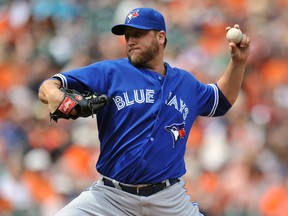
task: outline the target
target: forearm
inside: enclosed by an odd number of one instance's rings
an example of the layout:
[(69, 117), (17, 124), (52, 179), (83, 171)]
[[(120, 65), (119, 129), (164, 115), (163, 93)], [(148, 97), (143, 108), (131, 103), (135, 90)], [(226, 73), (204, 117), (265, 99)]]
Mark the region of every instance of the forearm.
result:
[[(241, 42), (240, 41), (237, 45), (233, 42), (229, 42), (230, 53), (231, 55), (231, 59), (224, 73), (220, 79), (218, 80), (217, 85), (231, 105), (233, 105), (237, 98), (241, 87), (244, 75), (246, 63), (248, 59), (250, 52), (250, 38), (245, 34), (243, 34)], [(239, 29), (239, 25), (235, 23), (234, 27)], [(226, 32), (229, 31), (230, 27), (226, 27)]]
[(231, 105), (235, 102), (237, 98), (240, 91), (245, 71), (246, 62), (236, 62), (232, 60), (231, 59), (224, 73), (220, 79), (218, 80), (217, 84), (219, 88), (225, 96)]

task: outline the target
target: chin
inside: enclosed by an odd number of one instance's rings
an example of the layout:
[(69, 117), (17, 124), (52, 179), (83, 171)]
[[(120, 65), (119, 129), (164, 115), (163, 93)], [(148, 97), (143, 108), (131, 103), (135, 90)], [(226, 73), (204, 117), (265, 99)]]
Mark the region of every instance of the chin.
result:
[(130, 61), (132, 64), (137, 66), (141, 65), (141, 60), (135, 56), (131, 55), (133, 56), (128, 57)]

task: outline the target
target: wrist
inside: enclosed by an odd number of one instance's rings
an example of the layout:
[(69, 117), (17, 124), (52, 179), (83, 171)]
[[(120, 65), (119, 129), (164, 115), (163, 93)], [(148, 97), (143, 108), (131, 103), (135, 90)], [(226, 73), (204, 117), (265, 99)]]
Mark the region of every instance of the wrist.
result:
[(246, 60), (241, 60), (233, 58), (231, 58), (230, 63), (233, 67), (245, 67), (246, 65)]
[(51, 90), (46, 93), (46, 98), (48, 102), (49, 106), (49, 109), (51, 113), (53, 113), (61, 103), (63, 101), (64, 97), (64, 93), (62, 92), (58, 89), (49, 89)]

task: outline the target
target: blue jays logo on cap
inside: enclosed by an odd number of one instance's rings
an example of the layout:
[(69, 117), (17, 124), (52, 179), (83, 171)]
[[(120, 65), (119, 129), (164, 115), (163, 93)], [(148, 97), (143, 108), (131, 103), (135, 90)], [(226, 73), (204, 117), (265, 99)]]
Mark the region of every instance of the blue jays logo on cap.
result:
[(131, 10), (126, 17), (125, 20), (124, 24), (115, 25), (111, 30), (113, 34), (118, 35), (124, 35), (125, 33), (125, 28), (130, 27), (143, 30), (150, 30), (165, 31), (166, 33), (166, 27), (164, 18), (162, 14), (156, 10), (155, 10), (151, 8), (138, 8)]
[(173, 141), (173, 148), (174, 148), (176, 143), (180, 138), (183, 139), (186, 133), (184, 129), (185, 124), (184, 122), (179, 124), (175, 123), (169, 126), (166, 126), (165, 129), (166, 130), (172, 135)]
[(134, 10), (136, 11), (131, 11), (127, 16), (127, 22), (129, 23), (131, 20), (132, 19), (139, 16), (139, 15), (138, 11), (140, 10)]

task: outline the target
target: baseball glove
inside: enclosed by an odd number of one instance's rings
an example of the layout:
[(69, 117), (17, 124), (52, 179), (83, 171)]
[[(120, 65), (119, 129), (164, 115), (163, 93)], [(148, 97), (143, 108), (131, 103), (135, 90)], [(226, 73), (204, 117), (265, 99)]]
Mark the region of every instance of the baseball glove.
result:
[[(94, 114), (95, 114), (107, 104), (109, 99), (107, 95), (103, 94), (93, 93), (89, 92), (79, 93), (77, 90), (64, 88), (63, 87), (59, 89), (64, 93), (64, 97), (62, 101), (57, 108), (53, 113), (50, 113), (50, 123), (53, 119), (56, 123), (60, 118), (67, 119), (76, 119), (80, 117), (88, 117)], [(71, 115), (71, 111), (74, 109), (78, 112), (76, 115)]]

